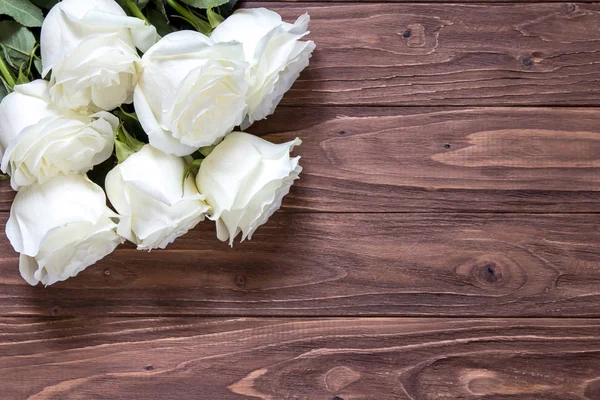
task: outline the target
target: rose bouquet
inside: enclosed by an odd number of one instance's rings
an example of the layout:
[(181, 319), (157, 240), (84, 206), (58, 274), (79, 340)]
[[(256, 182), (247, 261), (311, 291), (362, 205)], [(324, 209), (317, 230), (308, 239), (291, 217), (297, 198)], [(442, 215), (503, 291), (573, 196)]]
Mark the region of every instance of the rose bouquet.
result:
[[(141, 250), (163, 249), (207, 218), (216, 222), (217, 238), (232, 245), (235, 238), (248, 239), (278, 208), (302, 169), (298, 158), (289, 155), (300, 139), (277, 145), (241, 131), (271, 114), (307, 64), (316, 45), (311, 41), (304, 41), (310, 18), (305, 14), (292, 23), (284, 22), (278, 14), (263, 8), (238, 10), (232, 14), (233, 0), (125, 0), (117, 3), (113, 0), (6, 0), (0, 3), (0, 168), (17, 192), (6, 227), (7, 237), (20, 256), (19, 269), (27, 283), (48, 285), (70, 278), (107, 255), (127, 239)], [(38, 6), (49, 10), (45, 17)]]

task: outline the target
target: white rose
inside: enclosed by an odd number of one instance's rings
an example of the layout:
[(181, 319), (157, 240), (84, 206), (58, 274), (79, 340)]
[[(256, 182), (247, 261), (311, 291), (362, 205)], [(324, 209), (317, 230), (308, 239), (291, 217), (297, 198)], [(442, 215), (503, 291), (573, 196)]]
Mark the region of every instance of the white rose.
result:
[(259, 226), (267, 222), (268, 218), (280, 207), (283, 197), (288, 193), (293, 182), (298, 178), (302, 168), (298, 164), (300, 157), (290, 158), (290, 153), (294, 146), (301, 143), (300, 139), (282, 144), (274, 144), (250, 134), (235, 132), (228, 135), (203, 161), (196, 179), (198, 189), (206, 196), (207, 202), (213, 209), (211, 219), (217, 221), (217, 237), (223, 241), (229, 240), (231, 246), (238, 233), (243, 232), (242, 240), (249, 238)]
[(140, 68), (138, 64), (139, 59), (136, 47), (144, 51), (154, 44), (158, 37), (155, 28), (147, 25), (140, 19), (127, 16), (121, 7), (113, 0), (64, 0), (52, 8), (43, 23), (41, 34), (41, 51), (44, 77), (52, 69), (50, 93), (53, 101), (61, 107), (84, 111), (90, 108), (94, 111), (114, 109), (124, 103), (131, 103)]
[(117, 233), (138, 245), (138, 250), (148, 250), (165, 247), (194, 227), (203, 219), (209, 208), (204, 201), (205, 197), (198, 192), (192, 176), (188, 176), (182, 186), (186, 164), (182, 158), (161, 152), (150, 145), (146, 145), (138, 152), (130, 156), (123, 162), (110, 171), (106, 178), (106, 189), (109, 200), (121, 216)]
[(212, 145), (242, 122), (246, 109), (246, 97), (247, 85), (244, 75), (247, 64), (243, 61), (244, 57), (242, 46), (237, 43), (214, 44), (212, 40), (200, 33), (191, 31), (181, 31), (165, 36), (142, 57), (143, 71), (134, 96), (134, 105), (141, 124), (149, 137), (150, 144), (166, 153), (182, 156), (190, 154), (200, 147)]
[(15, 86), (15, 91), (4, 98), (0, 104), (0, 146), (1, 170), (11, 175), (11, 186), (16, 190), (36, 182), (42, 183), (60, 173), (67, 174), (71, 172), (85, 173), (93, 167), (109, 158), (114, 148), (114, 132), (118, 125), (118, 118), (104, 111), (88, 117), (64, 110), (59, 110), (50, 103), (47, 81), (38, 80), (27, 84)]
[(41, 282), (46, 285), (65, 280), (75, 275), (113, 251), (123, 241), (115, 232), (116, 224), (110, 219), (116, 215), (106, 206), (106, 198), (101, 188), (82, 175), (72, 174), (67, 176), (58, 176), (40, 185), (36, 184), (29, 186), (18, 192), (12, 206), (10, 216), (6, 226), (6, 233), (14, 249), (21, 254), (19, 267), (22, 276), (31, 286)]
[(285, 93), (290, 89), (302, 70), (308, 66), (310, 57), (315, 47), (314, 41), (300, 41), (300, 39), (309, 33), (307, 29), (310, 18), (308, 14), (301, 15), (294, 24), (283, 22), (279, 14), (264, 8), (238, 10), (217, 27), (210, 36), (217, 42), (237, 41), (243, 43), (246, 59), (250, 65), (246, 75), (250, 85), (247, 96), (248, 114), (242, 126), (243, 129), (273, 113)]

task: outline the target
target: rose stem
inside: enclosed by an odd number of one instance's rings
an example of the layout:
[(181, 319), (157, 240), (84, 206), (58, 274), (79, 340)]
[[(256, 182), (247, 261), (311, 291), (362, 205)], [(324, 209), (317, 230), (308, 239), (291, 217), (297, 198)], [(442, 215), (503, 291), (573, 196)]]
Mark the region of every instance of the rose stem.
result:
[(131, 0), (126, 0), (126, 4), (127, 6), (134, 16), (145, 21), (146, 23), (150, 25), (149, 21), (136, 4)]
[(0, 72), (12, 90), (14, 87), (16, 83), (14, 75), (11, 72), (2, 57), (0, 57)]
[[(199, 24), (203, 25), (205, 30), (210, 27), (210, 25), (200, 19), (195, 15), (182, 6), (174, 0), (167, 0), (167, 4), (168, 4), (178, 13), (183, 17), (191, 21), (197, 22)], [(210, 29), (207, 30), (210, 31)]]

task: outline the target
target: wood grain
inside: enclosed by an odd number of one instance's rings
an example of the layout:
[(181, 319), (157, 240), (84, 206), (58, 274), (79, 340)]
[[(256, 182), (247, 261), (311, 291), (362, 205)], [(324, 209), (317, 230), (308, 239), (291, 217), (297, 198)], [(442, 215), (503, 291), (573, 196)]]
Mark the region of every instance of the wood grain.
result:
[(600, 394), (600, 325), (597, 320), (565, 319), (416, 319), (412, 318), (350, 319), (271, 319), (123, 318), (73, 319), (48, 321), (25, 318), (0, 319), (0, 374), (2, 399), (152, 399), (169, 400), (192, 399), (324, 399), (440, 400), (469, 399), (570, 400), (597, 399)]
[(251, 131), (277, 143), (301, 137), (304, 174), (277, 214), (250, 241), (230, 247), (216, 240), (213, 225), (207, 221), (163, 251), (138, 252), (129, 244), (74, 278), (47, 288), (28, 286), (19, 275), (16, 256), (3, 232), (13, 194), (6, 182), (0, 182), (0, 399), (161, 399), (478, 400), (600, 400), (600, 207), (600, 60), (600, 3), (579, 3), (473, 0), (476, 4), (359, 0), (355, 3), (317, 0), (311, 3), (246, 1), (244, 7), (268, 6), (290, 21), (307, 11), (312, 17), (310, 38), (318, 43), (312, 62), (272, 117), (253, 126)]
[[(408, 3), (412, 4), (425, 3), (449, 3), (453, 4), (458, 3), (513, 3), (517, 4), (522, 3), (555, 3), (553, 2), (565, 3), (565, 0), (464, 0), (449, 2), (445, 0), (354, 0), (350, 1), (346, 0), (310, 0), (310, 3), (373, 3), (385, 5), (389, 3)], [(275, 0), (271, 1), (251, 0), (242, 0), (237, 3), (239, 7), (246, 8), (256, 7), (256, 3), (260, 3), (264, 7), (272, 8), (282, 3), (307, 3), (307, 0)], [(590, 3), (597, 2), (594, 0), (580, 0), (576, 3)]]
[[(402, 108), (319, 107), (297, 108), (279, 108), (274, 116), (253, 126), (251, 131), (277, 143), (300, 137), (304, 142), (295, 153), (302, 156), (303, 174), (284, 203), (284, 208), (293, 211), (360, 212), (600, 212), (600, 115), (595, 108)], [(0, 185), (0, 211), (8, 211), (14, 194), (5, 180)]]
[(317, 48), (310, 65), (282, 102), (288, 105), (400, 105), (406, 106), (457, 105), (600, 105), (600, 76), (597, 27), (600, 22), (600, 5), (579, 3), (498, 4), (370, 4), (249, 3), (249, 7), (266, 6), (282, 14), (290, 22), (307, 11), (311, 17), (311, 38), (317, 41)]
[(439, 216), (427, 214), (344, 214), (280, 213), (258, 230), (252, 241), (237, 244), (232, 248), (216, 240), (213, 223), (206, 222), (176, 241), (166, 251), (140, 252), (127, 245), (76, 277), (47, 288), (28, 286), (18, 273), (17, 259), (4, 235), (0, 235), (0, 315), (95, 316), (117, 315), (352, 316), (600, 316), (600, 215), (448, 214)]

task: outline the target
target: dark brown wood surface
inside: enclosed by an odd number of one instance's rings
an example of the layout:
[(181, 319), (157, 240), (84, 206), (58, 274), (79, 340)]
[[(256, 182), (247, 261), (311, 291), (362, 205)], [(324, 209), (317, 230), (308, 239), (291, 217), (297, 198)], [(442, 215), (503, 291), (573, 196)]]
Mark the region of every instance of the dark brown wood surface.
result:
[(0, 394), (4, 398), (55, 399), (136, 399), (145, 398), (169, 400), (188, 399), (437, 399), (523, 399), (566, 400), (597, 399), (600, 394), (600, 325), (597, 320), (559, 319), (412, 319), (405, 318), (293, 319), (103, 318), (61, 319), (48, 322), (27, 318), (0, 318), (2, 328), (0, 368), (3, 378)]
[[(297, 211), (360, 212), (587, 212), (600, 212), (600, 113), (595, 108), (416, 108), (394, 107), (281, 107), (274, 116), (253, 126), (251, 131), (271, 141), (284, 142), (299, 136), (303, 141), (296, 153), (302, 156), (304, 171), (284, 205), (284, 209)], [(0, 183), (0, 211), (8, 211), (14, 194), (6, 181)]]
[(318, 43), (311, 66), (283, 100), (286, 105), (396, 105), (413, 106), (452, 105), (521, 106), (544, 105), (600, 105), (600, 59), (598, 29), (600, 25), (600, 5), (596, 3), (480, 4), (365, 4), (257, 3), (277, 10), (290, 21), (307, 11), (311, 16), (311, 33)]
[[(0, 280), (5, 296), (0, 304), (0, 315), (94, 316), (113, 315), (134, 315), (337, 316), (552, 316), (600, 316), (600, 252), (600, 215), (452, 214), (353, 214), (279, 213), (249, 241), (230, 248), (225, 243), (215, 242), (213, 223), (206, 222), (174, 243), (166, 251), (140, 252), (126, 245), (77, 277), (47, 288), (29, 286), (17, 274), (17, 255), (4, 256), (0, 262)], [(4, 236), (0, 236), (1, 254), (12, 253)]]
[(314, 58), (274, 116), (253, 126), (251, 131), (277, 143), (300, 137), (303, 174), (278, 213), (247, 242), (230, 247), (216, 240), (213, 224), (207, 221), (163, 251), (141, 252), (129, 244), (74, 278), (47, 288), (28, 286), (18, 273), (18, 259), (3, 233), (13, 195), (6, 181), (0, 185), (0, 399), (97, 399), (218, 400), (222, 399), (415, 400), (600, 400), (600, 107), (600, 4), (592, 2), (399, 1), (313, 1), (245, 2), (244, 7), (264, 6), (280, 12), (288, 22), (306, 11), (311, 15), (310, 38), (318, 42)]

